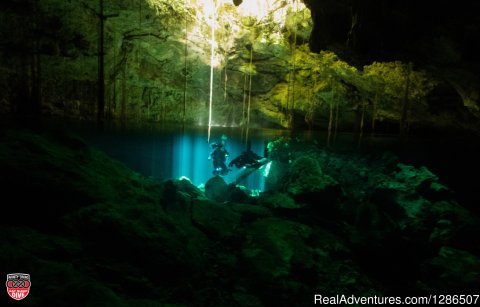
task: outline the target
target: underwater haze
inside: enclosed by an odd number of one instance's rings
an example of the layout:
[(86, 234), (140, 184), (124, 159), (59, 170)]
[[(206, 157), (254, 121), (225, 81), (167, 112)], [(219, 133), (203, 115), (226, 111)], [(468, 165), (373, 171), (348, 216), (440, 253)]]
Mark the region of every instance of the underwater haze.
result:
[[(87, 129), (82, 129), (75, 131), (80, 135), (91, 145), (107, 153), (141, 174), (158, 179), (178, 179), (184, 177), (188, 178), (195, 186), (201, 186), (214, 176), (212, 160), (208, 159), (212, 149), (212, 144), (220, 140), (222, 135), (227, 135), (226, 148), (229, 153), (226, 164), (246, 150), (245, 132), (238, 128), (221, 128), (213, 129), (209, 143), (206, 129), (193, 128), (189, 129), (150, 128), (134, 130), (125, 130), (112, 128), (102, 131)], [(286, 131), (278, 130), (258, 130), (251, 132), (249, 139), (251, 146), (251, 150), (260, 156), (264, 156), (267, 143), (275, 137), (286, 133)], [(260, 168), (238, 183), (254, 193), (265, 190), (265, 176), (264, 169)], [(228, 183), (234, 183), (243, 170), (232, 166), (230, 172), (222, 178)]]
[[(202, 187), (213, 175), (212, 160), (208, 159), (213, 144), (221, 139), (222, 134), (227, 136), (226, 148), (230, 155), (227, 159), (226, 164), (246, 150), (246, 138), (244, 129), (236, 127), (215, 127), (208, 142), (208, 129), (199, 127), (155, 126), (150, 125), (130, 128), (110, 127), (100, 131), (91, 126), (69, 126), (71, 130), (83, 138), (90, 145), (105, 152), (112, 157), (122, 162), (128, 167), (144, 176), (162, 180), (188, 178), (196, 187)], [(380, 155), (384, 153), (394, 153), (404, 162), (418, 167), (425, 166), (439, 176), (441, 180), (456, 192), (456, 197), (465, 206), (476, 212), (480, 212), (475, 204), (480, 200), (479, 195), (475, 193), (476, 187), (475, 181), (465, 176), (466, 172), (473, 174), (480, 172), (476, 157), (480, 151), (480, 142), (475, 138), (461, 136), (411, 137), (401, 143), (396, 135), (379, 134), (358, 139), (358, 135), (350, 133), (339, 133), (331, 143), (327, 146), (327, 133), (318, 131), (300, 131), (293, 133), (287, 130), (275, 129), (251, 129), (248, 136), (253, 152), (264, 157), (267, 143), (280, 137), (303, 139), (314, 142), (320, 147), (338, 152)], [(254, 194), (265, 190), (265, 171), (263, 167), (238, 183)], [(227, 184), (235, 182), (242, 171), (232, 165), (231, 171), (223, 177)]]

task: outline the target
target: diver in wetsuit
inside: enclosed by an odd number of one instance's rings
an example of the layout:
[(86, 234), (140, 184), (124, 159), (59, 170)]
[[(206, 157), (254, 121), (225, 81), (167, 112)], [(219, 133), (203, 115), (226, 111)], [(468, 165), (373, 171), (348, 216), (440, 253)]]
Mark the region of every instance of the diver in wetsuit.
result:
[(213, 175), (220, 175), (224, 176), (228, 174), (229, 170), (225, 164), (226, 160), (229, 155), (228, 151), (227, 151), (225, 146), (227, 138), (225, 135), (222, 135), (221, 140), (211, 145), (213, 149), (208, 159), (212, 159), (213, 161)]
[(255, 168), (257, 169), (268, 162), (268, 159), (260, 156), (251, 150), (251, 144), (249, 140), (247, 143), (247, 150), (243, 152), (237, 157), (230, 162), (228, 166), (231, 167), (234, 165), (238, 168)]

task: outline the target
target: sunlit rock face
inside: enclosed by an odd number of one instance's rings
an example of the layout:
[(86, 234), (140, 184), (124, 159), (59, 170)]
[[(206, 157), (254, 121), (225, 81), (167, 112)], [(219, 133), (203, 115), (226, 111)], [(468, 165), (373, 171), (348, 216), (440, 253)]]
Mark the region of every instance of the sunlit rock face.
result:
[[(422, 114), (423, 121), (428, 127), (447, 128), (459, 128), (461, 122), (470, 122), (470, 126), (478, 125), (480, 105), (478, 97), (480, 92), (478, 74), (480, 66), (477, 55), (480, 51), (480, 46), (477, 42), (480, 31), (479, 3), (474, 1), (439, 2), (434, 4), (412, 0), (398, 1), (368, 0), (361, 1), (351, 0), (304, 0), (305, 4), (312, 12), (313, 27), (310, 42), (311, 51), (332, 50), (344, 60), (358, 67), (375, 62), (389, 62), (398, 61), (414, 63), (415, 69), (425, 69), (431, 79), (438, 81), (433, 94), (435, 103), (428, 96), (426, 100), (433, 112)], [(440, 92), (449, 92), (447, 96), (441, 98), (436, 94)], [(422, 119), (413, 120), (417, 125), (422, 123)], [(452, 96), (452, 88), (456, 94)], [(432, 108), (432, 103), (437, 106)]]
[[(268, 93), (277, 84), (285, 81), (294, 43), (305, 43), (310, 34), (311, 24), (310, 11), (299, 1), (262, 1), (246, 0), (236, 5), (230, 1), (186, 1), (143, 0), (139, 1), (104, 1), (104, 17), (105, 114), (106, 118), (159, 122), (182, 122), (185, 104), (185, 122), (196, 124), (207, 124), (206, 104), (209, 100), (210, 66), (214, 66), (213, 79), (213, 124), (234, 125), (246, 120), (247, 104), (256, 109), (258, 94)], [(4, 58), (2, 65), (14, 77), (9, 87), (25, 87), (25, 82), (32, 83), (36, 76), (43, 81), (35, 85), (41, 88), (42, 113), (55, 116), (94, 119), (96, 111), (100, 21), (98, 0), (86, 0), (81, 3), (55, 0), (39, 1), (34, 7), (23, 9), (12, 0), (12, 5), (0, 14), (12, 23), (2, 23), (2, 31), (11, 33), (21, 21), (23, 13), (39, 19), (37, 24), (24, 24), (17, 31), (19, 35), (8, 35), (11, 48), (17, 48), (20, 39), (30, 40), (13, 52), (11, 59)], [(14, 102), (24, 99), (19, 94), (2, 91), (2, 109), (7, 112), (14, 107)], [(31, 69), (38, 69), (37, 76), (31, 75)], [(37, 36), (30, 35), (32, 30), (38, 32)], [(33, 60), (31, 53), (37, 54)]]
[(323, 49), (342, 48), (347, 47), (369, 60), (385, 61), (396, 60), (411, 60), (417, 62), (433, 62), (452, 63), (462, 61), (475, 61), (480, 50), (478, 44), (473, 43), (478, 35), (479, 28), (478, 3), (466, 0), (461, 0), (454, 3), (443, 1), (434, 4), (412, 0), (399, 1), (367, 0), (358, 1), (354, 0), (304, 0), (305, 4), (311, 9), (314, 25), (311, 46), (312, 50), (319, 51)]
[[(407, 35), (399, 30), (402, 23), (394, 12), (417, 12), (409, 28), (411, 34), (424, 8), (418, 11), (400, 5), (391, 8), (377, 1), (369, 1), (369, 8), (355, 1), (193, 0), (125, 0), (104, 2), (103, 34), (105, 119), (138, 122), (164, 123), (169, 122), (208, 125), (210, 96), (212, 103), (212, 124), (223, 126), (254, 126), (317, 128), (337, 127), (348, 131), (381, 129), (383, 123), (405, 126), (427, 126), (475, 130), (480, 116), (478, 77), (470, 70), (458, 65), (470, 54), (448, 36), (438, 36), (437, 44), (418, 45), (418, 54), (429, 54), (433, 63), (449, 64), (448, 68), (425, 65), (406, 48), (396, 48), (394, 43), (405, 45)], [(0, 113), (37, 113), (57, 117), (93, 121), (98, 114), (100, 51), (100, 0), (71, 1), (49, 0), (32, 1), (9, 0), (2, 2), (0, 31), (5, 39), (1, 48)], [(438, 94), (443, 92), (452, 94), (446, 98)], [(385, 20), (379, 15), (398, 18)], [(425, 37), (425, 29), (419, 32), (420, 37)]]

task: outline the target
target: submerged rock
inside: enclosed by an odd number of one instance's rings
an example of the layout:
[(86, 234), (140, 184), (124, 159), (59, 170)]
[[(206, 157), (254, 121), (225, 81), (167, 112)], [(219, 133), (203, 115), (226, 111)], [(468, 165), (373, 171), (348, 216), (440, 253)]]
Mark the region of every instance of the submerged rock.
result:
[(471, 293), (477, 290), (480, 282), (480, 260), (478, 255), (474, 255), (466, 251), (446, 246), (441, 248), (435, 257), (426, 261), (422, 266), (422, 274), (419, 282), (424, 291), (438, 291), (453, 294), (462, 294)]
[(291, 198), (289, 194), (280, 192), (271, 191), (267, 191), (261, 194), (259, 198), (259, 203), (264, 206), (275, 209), (277, 208), (290, 209), (298, 209), (303, 207), (303, 205), (296, 203), (292, 197)]
[(209, 199), (214, 200), (219, 202), (223, 202), (227, 200), (228, 196), (228, 186), (224, 179), (220, 176), (216, 176), (211, 178), (206, 182), (205, 187), (205, 194)]
[[(0, 178), (0, 193), (14, 199), (16, 203), (4, 204), (0, 227), (0, 262), (6, 271), (19, 267), (41, 283), (32, 283), (32, 301), (39, 305), (102, 305), (129, 306), (155, 304), (167, 306), (309, 306), (314, 292), (329, 295), (348, 293), (359, 295), (411, 294), (421, 291), (450, 293), (475, 290), (479, 282), (480, 219), (456, 202), (451, 195), (431, 197), (424, 189), (439, 181), (436, 176), (425, 169), (402, 165), (396, 169), (391, 160), (369, 160), (358, 156), (302, 147), (289, 149), (293, 162), (289, 163), (278, 189), (264, 192), (257, 198), (232, 197), (231, 188), (220, 176), (208, 181), (204, 193), (187, 180), (167, 180), (162, 182), (137, 174), (118, 162), (75, 139), (6, 131), (0, 135), (0, 168), (5, 176)], [(2, 305), (6, 296), (0, 298)]]
[(334, 204), (341, 195), (341, 190), (337, 182), (330, 176), (322, 173), (319, 163), (313, 158), (306, 156), (301, 156), (292, 162), (292, 163), (284, 181), (284, 190), (290, 194), (294, 198), (296, 202), (307, 203), (313, 205), (330, 204), (328, 205)]
[(212, 239), (220, 239), (232, 236), (233, 234), (239, 226), (242, 215), (232, 210), (227, 206), (209, 201), (196, 200), (192, 205), (191, 212), (191, 217), (193, 225), (198, 228)]

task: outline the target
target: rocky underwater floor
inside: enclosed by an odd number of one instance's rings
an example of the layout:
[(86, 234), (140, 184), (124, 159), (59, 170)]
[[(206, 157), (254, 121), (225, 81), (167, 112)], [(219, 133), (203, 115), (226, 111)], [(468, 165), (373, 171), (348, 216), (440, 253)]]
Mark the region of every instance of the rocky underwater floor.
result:
[[(272, 166), (267, 191), (254, 199), (237, 188), (230, 188), (223, 202), (211, 200), (199, 189), (186, 180), (159, 181), (141, 176), (105, 154), (89, 147), (80, 138), (62, 133), (38, 133), (16, 130), (1, 130), (0, 135), (0, 185), (2, 200), (0, 235), (0, 265), (2, 274), (18, 272), (31, 274), (30, 295), (22, 301), (25, 306), (312, 306), (315, 295), (410, 296), (437, 294), (478, 294), (480, 282), (480, 218), (457, 203), (454, 193), (440, 182), (437, 176), (424, 167), (418, 168), (400, 163), (397, 157), (389, 153), (370, 155), (334, 153), (304, 140), (279, 139), (273, 143)], [(0, 297), (1, 306), (14, 302), (5, 292)]]

